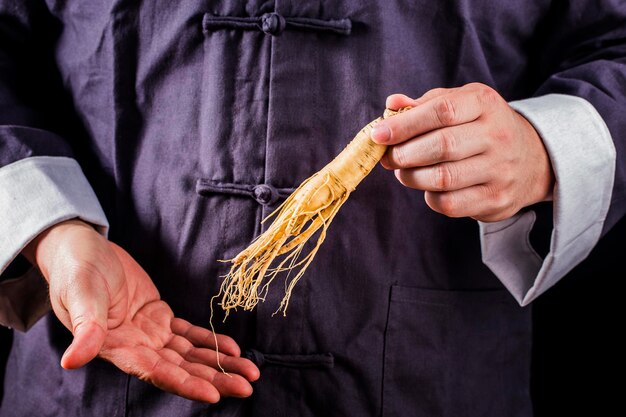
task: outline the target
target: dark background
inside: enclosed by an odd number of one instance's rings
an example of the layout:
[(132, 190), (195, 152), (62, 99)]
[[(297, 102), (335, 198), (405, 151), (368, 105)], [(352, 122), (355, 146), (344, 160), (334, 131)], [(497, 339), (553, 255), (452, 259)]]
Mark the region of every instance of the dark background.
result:
[[(623, 382), (616, 385), (612, 381), (622, 381), (626, 344), (619, 339), (625, 328), (624, 321), (626, 263), (626, 220), (622, 220), (612, 231), (603, 238), (587, 260), (583, 261), (566, 279), (562, 280), (533, 303), (534, 343), (531, 392), (534, 400), (535, 417), (554, 417), (574, 415), (598, 416), (625, 415)], [(0, 365), (5, 362), (11, 339), (11, 331), (0, 326)], [(0, 378), (0, 393), (4, 379)]]
[(622, 219), (598, 244), (587, 259), (580, 264), (570, 275), (533, 302), (534, 341), (531, 391), (535, 406), (535, 417), (586, 416), (607, 416), (626, 415), (623, 380), (626, 349), (623, 339), (626, 298), (626, 219)]

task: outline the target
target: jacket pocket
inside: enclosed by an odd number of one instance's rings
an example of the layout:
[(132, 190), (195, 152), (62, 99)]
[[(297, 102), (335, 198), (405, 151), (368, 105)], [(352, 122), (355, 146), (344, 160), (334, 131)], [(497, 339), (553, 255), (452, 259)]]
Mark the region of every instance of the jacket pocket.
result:
[(520, 308), (506, 290), (482, 291), (442, 291), (400, 286), (392, 286), (385, 339), (382, 410), (383, 417), (398, 416), (406, 417), (417, 416), (472, 416), (531, 416), (529, 384), (531, 324), (529, 308)]

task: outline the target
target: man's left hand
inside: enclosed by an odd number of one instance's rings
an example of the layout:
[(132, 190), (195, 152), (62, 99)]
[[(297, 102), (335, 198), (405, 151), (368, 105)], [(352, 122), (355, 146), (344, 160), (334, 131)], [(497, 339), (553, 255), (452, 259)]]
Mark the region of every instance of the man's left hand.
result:
[(387, 97), (387, 108), (394, 109), (409, 106), (414, 108), (378, 123), (371, 136), (376, 142), (390, 145), (381, 162), (385, 168), (394, 170), (399, 181), (407, 187), (424, 190), (426, 203), (435, 211), (451, 217), (468, 217), (487, 222), (503, 220), (512, 216), (524, 207), (551, 199), (555, 179), (547, 152), (538, 134), (530, 123), (518, 113), (493, 89), (483, 84), (473, 83), (459, 88), (431, 90), (417, 100), (398, 94)]

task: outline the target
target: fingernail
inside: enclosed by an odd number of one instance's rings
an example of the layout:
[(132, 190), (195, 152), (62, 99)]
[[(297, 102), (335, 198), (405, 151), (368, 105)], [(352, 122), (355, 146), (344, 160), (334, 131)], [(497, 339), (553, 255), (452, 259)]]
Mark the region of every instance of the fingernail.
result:
[(390, 140), (391, 134), (390, 129), (386, 125), (382, 125), (378, 124), (372, 129), (371, 134), (371, 138), (376, 142), (382, 144), (386, 143)]

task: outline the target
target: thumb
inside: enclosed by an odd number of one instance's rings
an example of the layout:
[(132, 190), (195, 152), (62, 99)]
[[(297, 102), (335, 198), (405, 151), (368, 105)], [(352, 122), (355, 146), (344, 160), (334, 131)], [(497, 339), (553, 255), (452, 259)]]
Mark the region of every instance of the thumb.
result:
[(74, 329), (74, 338), (72, 342), (65, 352), (61, 360), (61, 366), (66, 369), (75, 369), (81, 367), (86, 364), (97, 356), (101, 349), (106, 335), (106, 330), (101, 327), (96, 321), (90, 321), (80, 325)]
[(74, 336), (72, 343), (65, 352), (61, 360), (61, 367), (68, 369), (73, 369), (81, 367), (97, 356), (103, 345), (107, 332), (107, 318), (109, 307), (109, 295), (105, 288), (98, 288), (92, 284), (98, 280), (86, 281), (76, 284), (65, 304), (70, 323), (70, 328)]

